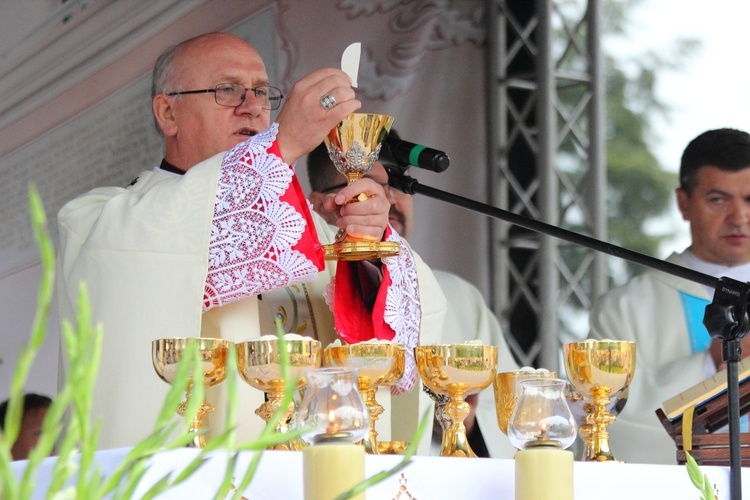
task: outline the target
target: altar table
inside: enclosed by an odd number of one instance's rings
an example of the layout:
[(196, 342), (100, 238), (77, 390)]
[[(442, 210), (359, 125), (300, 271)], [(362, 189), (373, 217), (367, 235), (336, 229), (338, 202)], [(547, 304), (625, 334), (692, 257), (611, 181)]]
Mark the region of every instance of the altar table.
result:
[[(510, 499), (514, 499), (514, 460), (505, 459), (423, 457), (413, 457), (411, 464), (395, 476), (367, 490), (367, 500)], [(691, 484), (685, 466), (607, 463), (574, 462), (574, 487), (576, 500), (617, 499), (627, 500), (638, 499), (683, 500), (700, 498), (700, 492)], [(291, 500), (303, 498), (302, 470), (302, 456), (301, 452), (265, 451), (256, 475), (243, 497), (249, 500)], [(156, 498), (163, 499), (212, 499), (225, 470), (226, 453), (213, 453), (206, 464), (186, 482)], [(155, 457), (136, 494), (145, 492), (150, 484), (172, 471), (180, 471), (199, 451), (195, 449), (186, 448), (162, 453)], [(715, 485), (721, 500), (728, 499), (729, 468), (725, 467), (704, 467), (700, 467)], [(367, 455), (365, 475), (369, 476), (393, 466), (401, 459), (397, 456), (377, 456)], [(127, 448), (97, 452), (97, 461), (104, 473), (111, 471), (127, 452)], [(45, 461), (38, 475), (35, 498), (44, 499), (54, 456)], [(236, 477), (238, 482), (253, 455), (249, 452), (243, 452), (239, 458)], [(743, 493), (750, 496), (750, 468), (742, 468)], [(13, 469), (20, 475), (25, 467), (26, 461), (13, 462)]]

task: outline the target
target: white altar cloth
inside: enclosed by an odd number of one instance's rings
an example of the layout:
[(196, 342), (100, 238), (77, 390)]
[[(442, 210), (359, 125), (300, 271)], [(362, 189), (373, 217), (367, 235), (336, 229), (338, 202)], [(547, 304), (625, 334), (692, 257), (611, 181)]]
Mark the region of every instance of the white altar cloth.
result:
[[(458, 458), (426, 457), (414, 457), (412, 463), (395, 476), (367, 490), (367, 500), (413, 499), (418, 500), (465, 499), (514, 499), (514, 461), (509, 459)], [(575, 462), (574, 467), (575, 500), (653, 498), (664, 500), (700, 499), (700, 492), (691, 484), (685, 466)], [(302, 470), (302, 456), (301, 452), (265, 451), (253, 481), (243, 496), (249, 500), (291, 500), (303, 498)], [(212, 499), (225, 470), (226, 454), (215, 453), (199, 471), (186, 482), (156, 498), (163, 499)], [(149, 486), (169, 472), (181, 470), (199, 451), (186, 448), (162, 453), (155, 457), (136, 494), (137, 499)], [(729, 469), (725, 467), (700, 467), (718, 490), (720, 500), (729, 499)], [(401, 458), (396, 456), (368, 456), (366, 458), (366, 475), (370, 476), (395, 465)], [(127, 452), (127, 448), (97, 452), (97, 462), (104, 473), (112, 470)], [(54, 460), (53, 456), (45, 461), (37, 477), (37, 488), (33, 498), (43, 499)], [(238, 462), (236, 479), (238, 483), (251, 457), (251, 453), (242, 453)], [(750, 468), (742, 468), (743, 491), (750, 495)], [(24, 460), (12, 464), (19, 477), (27, 464)]]

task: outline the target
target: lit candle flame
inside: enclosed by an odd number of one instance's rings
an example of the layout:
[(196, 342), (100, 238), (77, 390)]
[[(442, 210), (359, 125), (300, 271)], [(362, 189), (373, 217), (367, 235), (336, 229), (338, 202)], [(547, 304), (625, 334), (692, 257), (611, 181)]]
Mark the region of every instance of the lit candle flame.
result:
[(551, 425), (547, 422), (544, 421), (540, 423), (541, 428), (540, 431), (537, 436), (537, 439), (543, 441), (547, 441), (548, 439), (548, 430), (550, 426)]
[(338, 423), (337, 425), (335, 410), (331, 409), (328, 414), (328, 419), (329, 421), (327, 431), (328, 434), (337, 434), (338, 432)]

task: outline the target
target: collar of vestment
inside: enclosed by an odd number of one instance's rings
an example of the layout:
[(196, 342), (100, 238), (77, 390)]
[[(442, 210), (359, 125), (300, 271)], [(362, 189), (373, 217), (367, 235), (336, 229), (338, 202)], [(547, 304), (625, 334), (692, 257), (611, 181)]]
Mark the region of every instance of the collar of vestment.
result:
[(159, 167), (160, 169), (180, 175), (184, 175), (185, 171), (178, 168), (170, 163), (165, 160), (167, 159), (162, 159), (161, 163)]

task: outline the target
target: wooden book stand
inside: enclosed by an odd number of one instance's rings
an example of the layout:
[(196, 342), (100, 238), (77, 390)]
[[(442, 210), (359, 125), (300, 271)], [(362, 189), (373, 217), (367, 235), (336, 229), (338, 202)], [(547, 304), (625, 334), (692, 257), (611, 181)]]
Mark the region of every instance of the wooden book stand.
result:
[[(691, 432), (684, 432), (683, 425), (684, 421), (689, 421), (688, 410), (672, 420), (668, 419), (664, 411), (660, 408), (656, 410), (656, 414), (667, 432), (675, 442), (677, 449), (676, 456), (678, 464), (686, 464), (685, 452), (689, 451), (691, 455), (699, 465), (706, 465), (729, 466), (729, 435), (726, 430), (722, 432), (715, 432), (728, 424), (728, 400), (727, 391), (725, 390), (714, 397), (700, 403), (694, 407), (692, 418)], [(740, 398), (740, 415), (744, 415), (750, 412), (750, 379), (746, 379), (740, 382), (739, 394)], [(750, 433), (742, 433), (740, 437), (741, 448), (740, 453), (742, 467), (750, 466)]]

